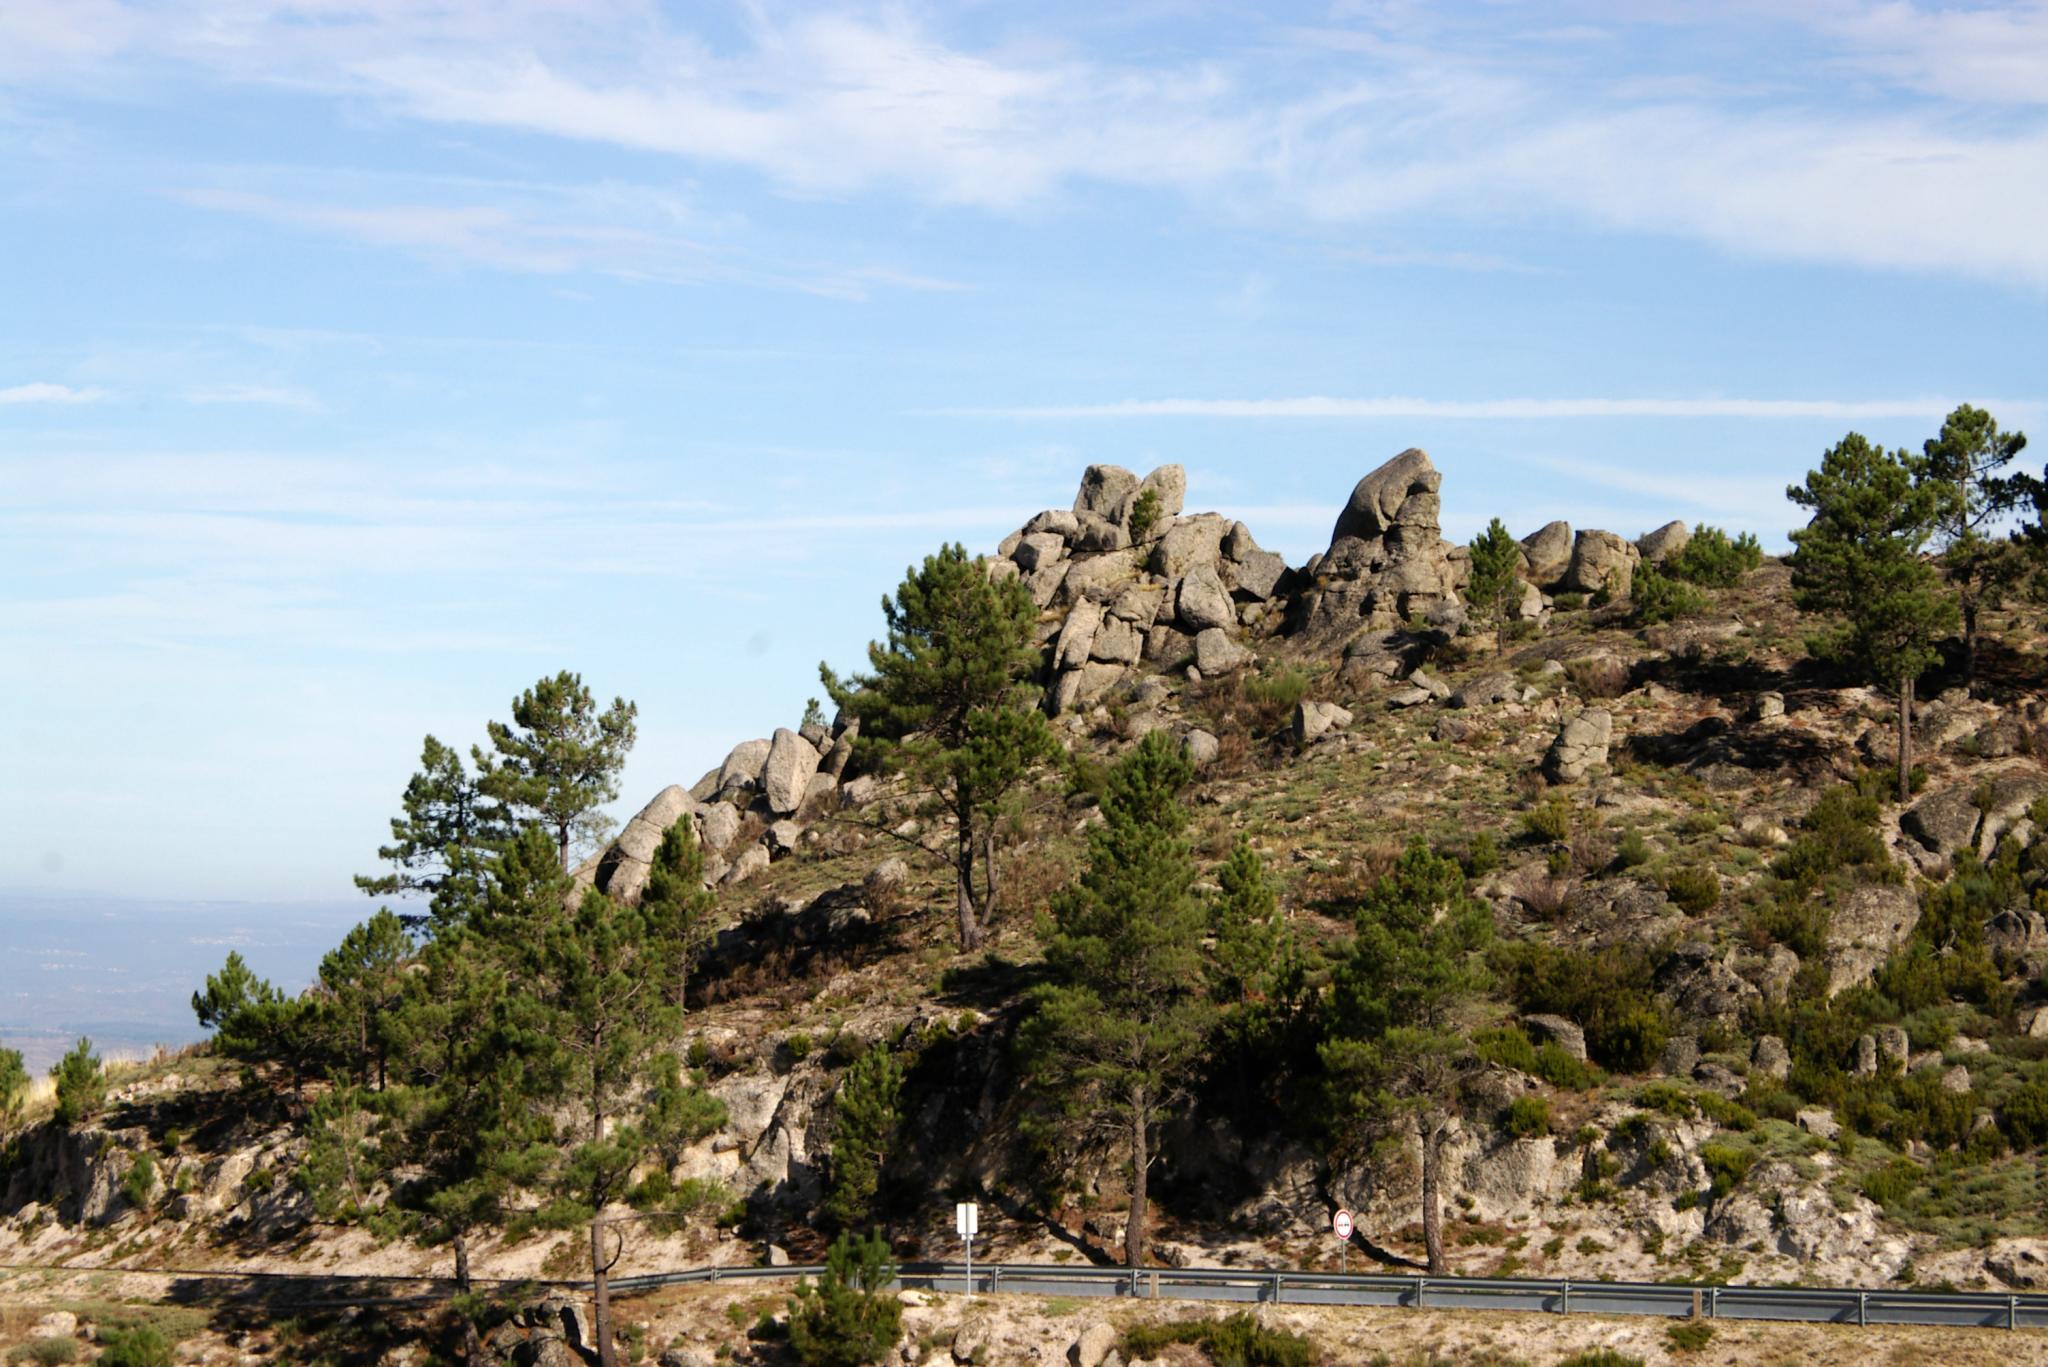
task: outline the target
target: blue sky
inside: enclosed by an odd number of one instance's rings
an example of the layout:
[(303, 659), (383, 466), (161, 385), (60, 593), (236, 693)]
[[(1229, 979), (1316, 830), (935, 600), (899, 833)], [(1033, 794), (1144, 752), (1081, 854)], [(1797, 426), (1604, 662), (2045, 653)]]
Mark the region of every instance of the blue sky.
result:
[(1083, 464), (1185, 462), (1194, 506), (1233, 511), (1296, 562), (1320, 546), (1351, 483), (1390, 454), (1421, 444), (1445, 471), (1446, 530), (1463, 537), (1497, 513), (1520, 534), (1553, 516), (1633, 534), (1675, 516), (1755, 530), (1776, 546), (1794, 519), (1781, 491), (1848, 428), (1915, 445), (1966, 398), (2022, 428), (2048, 423), (2048, 7), (1853, 3), (822, 7), (587, 0), (5, 1), (0, 29), (0, 887), (217, 898), (332, 898), (366, 868), (425, 732), (467, 744), (537, 675), (566, 667), (642, 709), (621, 812), (800, 712), (821, 657), (852, 665), (903, 565), (948, 538), (986, 547), (1039, 507), (1067, 505)]

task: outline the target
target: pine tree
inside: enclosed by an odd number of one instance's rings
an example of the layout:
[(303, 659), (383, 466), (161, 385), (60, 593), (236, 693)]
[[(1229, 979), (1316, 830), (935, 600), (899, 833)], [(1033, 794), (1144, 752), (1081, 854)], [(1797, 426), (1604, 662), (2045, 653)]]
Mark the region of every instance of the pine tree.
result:
[(107, 1085), (100, 1058), (94, 1051), (89, 1039), (81, 1038), (49, 1071), (55, 1082), (56, 1118), (60, 1125), (73, 1126), (97, 1114), (104, 1104)]
[(520, 1013), (521, 1038), (537, 1076), (549, 1080), (545, 1108), (563, 1121), (560, 1159), (546, 1176), (557, 1197), (553, 1217), (588, 1220), (595, 1301), (595, 1331), (605, 1367), (612, 1367), (617, 1353), (611, 1333), (608, 1274), (618, 1255), (606, 1249), (605, 1207), (626, 1192), (632, 1172), (653, 1150), (647, 1133), (626, 1120), (628, 1105), (655, 1074), (662, 1043), (678, 1026), (681, 1014), (669, 999), (673, 968), (656, 960), (661, 946), (650, 934), (642, 911), (590, 890), (570, 915), (531, 917), (513, 1004)]
[(407, 965), (414, 960), (414, 948), (398, 916), (382, 908), (371, 919), (351, 929), (336, 948), (322, 958), (317, 978), (326, 996), (319, 1009), (334, 1051), (351, 1059), (351, 1069), (362, 1084), (369, 1085), (374, 1063), (376, 1088), (384, 1089), (390, 1046), (388, 1035), (389, 1018), (399, 1007)]
[(1948, 415), (1938, 436), (1925, 442), (1918, 479), (1935, 488), (1939, 502), (1932, 537), (1957, 596), (1963, 631), (1963, 666), (1965, 687), (1974, 687), (1978, 648), (1980, 612), (1996, 605), (2024, 571), (2024, 561), (2010, 540), (1988, 535), (1995, 522), (2021, 505), (2030, 489), (2028, 479), (2000, 474), (2026, 446), (2025, 434), (2001, 432), (1990, 412), (1964, 404)]
[(847, 1070), (835, 1097), (836, 1123), (832, 1140), (829, 1190), (823, 1209), (842, 1230), (853, 1230), (873, 1220), (882, 1175), (893, 1147), (901, 1118), (900, 1097), (904, 1076), (901, 1062), (883, 1041), (870, 1045)]
[(214, 1031), (214, 1048), (222, 1055), (252, 1064), (273, 1063), (286, 1067), (292, 1075), (294, 1097), (298, 1096), (317, 1049), (312, 1012), (304, 1001), (290, 997), (250, 970), (237, 951), (230, 951), (220, 973), (207, 977), (202, 991), (193, 993), (191, 1004), (200, 1027)]
[(1386, 1131), (1411, 1124), (1420, 1146), (1422, 1217), (1429, 1272), (1444, 1271), (1439, 1194), (1441, 1144), (1456, 1103), (1457, 1086), (1473, 1061), (1465, 1035), (1468, 1018), (1491, 982), (1482, 956), (1492, 937), (1491, 913), (1485, 904), (1470, 895), (1461, 866), (1416, 841), (1364, 898), (1354, 916), (1354, 939), (1337, 968), (1331, 991), (1329, 1030), (1320, 1052), (1329, 1077), (1331, 1124), (1340, 1137)]
[(803, 1367), (859, 1367), (879, 1363), (892, 1352), (901, 1333), (901, 1300), (887, 1288), (897, 1275), (885, 1243), (878, 1230), (865, 1239), (844, 1232), (828, 1249), (826, 1271), (817, 1284), (802, 1282), (789, 1304), (790, 1346)]
[(1522, 585), (1517, 573), (1521, 560), (1520, 547), (1498, 517), (1491, 519), (1486, 531), (1469, 543), (1470, 573), (1464, 592), (1469, 608), (1481, 624), (1493, 626), (1498, 650), (1508, 615), (1518, 600)]
[(493, 753), (474, 747), (471, 754), (478, 771), (477, 791), (507, 808), (513, 816), (541, 823), (555, 836), (561, 866), (569, 867), (572, 842), (594, 835), (602, 818), (597, 808), (618, 796), (618, 779), (635, 737), (636, 706), (619, 697), (600, 712), (593, 696), (577, 674), (566, 671), (540, 680), (513, 701), (511, 725), (492, 721), (487, 728)]
[(13, 1049), (0, 1049), (0, 1128), (10, 1126), (19, 1118), (25, 1105), (31, 1081), (21, 1052)]
[(1796, 548), (1790, 557), (1796, 600), (1803, 610), (1835, 616), (1838, 625), (1811, 641), (1815, 654), (1853, 665), (1875, 684), (1896, 686), (1898, 699), (1898, 792), (1901, 803), (1910, 798), (1911, 718), (1915, 680), (1938, 660), (1937, 643), (1956, 625), (1956, 602), (1942, 590), (1934, 567), (1920, 555), (1941, 510), (1942, 494), (1924, 475), (1924, 462), (1903, 451), (1887, 452), (1853, 431), (1824, 455), (1822, 466), (1786, 492), (1793, 502), (1813, 511), (1809, 525), (1790, 534)]
[(456, 916), (472, 902), (485, 877), (490, 857), (509, 835), (505, 810), (486, 800), (465, 767), (461, 754), (429, 735), (424, 739), (420, 769), (408, 782), (401, 798), (401, 814), (391, 819), (392, 844), (378, 848), (378, 858), (392, 866), (393, 872), (379, 876), (357, 875), (355, 885), (371, 896), (426, 893), (432, 917), (438, 922)]
[(1278, 901), (1264, 861), (1247, 837), (1239, 836), (1227, 861), (1216, 871), (1219, 887), (1209, 904), (1211, 929), (1215, 940), (1210, 972), (1218, 1002), (1229, 1005), (1268, 999), (1274, 995), (1283, 961), (1284, 930), (1279, 916)]
[(639, 907), (651, 941), (650, 959), (663, 978), (663, 992), (671, 1004), (682, 1009), (690, 978), (712, 938), (711, 918), (716, 897), (703, 884), (703, 857), (690, 819), (680, 819), (668, 828), (654, 855)]
[(1028, 679), (1037, 662), (1031, 639), (1038, 612), (1026, 588), (1016, 579), (996, 581), (956, 543), (926, 558), (921, 568), (909, 570), (894, 596), (883, 599), (887, 641), (869, 644), (870, 674), (843, 681), (826, 665), (819, 666), (824, 686), (838, 706), (861, 719), (861, 746), (874, 761), (901, 769), (954, 818), (950, 853), (927, 849), (953, 865), (961, 949), (975, 950), (999, 892), (994, 836), (1005, 805), (1036, 764), (1058, 752)]
[(1143, 1263), (1153, 1132), (1181, 1103), (1214, 1013), (1206, 992), (1203, 940), (1208, 912), (1193, 890), (1196, 869), (1187, 839), (1181, 794), (1193, 770), (1178, 744), (1161, 730), (1150, 734), (1112, 768), (1100, 806), (1104, 820), (1089, 832), (1089, 864), (1079, 880), (1055, 898), (1045, 960), (1053, 982), (1037, 993), (1023, 1039), (1025, 1056), (1041, 1090), (1059, 1103), (1069, 1120), (1106, 1131), (1130, 1155), (1132, 1178), (1125, 1255), (1131, 1267)]

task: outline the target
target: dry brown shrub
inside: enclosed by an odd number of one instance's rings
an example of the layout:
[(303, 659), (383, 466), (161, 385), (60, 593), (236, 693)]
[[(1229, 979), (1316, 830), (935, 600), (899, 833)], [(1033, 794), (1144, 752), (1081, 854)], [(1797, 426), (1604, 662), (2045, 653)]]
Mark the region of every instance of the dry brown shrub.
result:
[(1556, 921), (1563, 913), (1568, 905), (1573, 886), (1570, 880), (1558, 878), (1532, 867), (1516, 882), (1515, 895), (1534, 919), (1547, 923)]
[(1592, 699), (1608, 699), (1618, 697), (1629, 691), (1631, 684), (1631, 670), (1627, 663), (1614, 656), (1589, 656), (1566, 663), (1566, 675), (1574, 687), (1585, 697)]

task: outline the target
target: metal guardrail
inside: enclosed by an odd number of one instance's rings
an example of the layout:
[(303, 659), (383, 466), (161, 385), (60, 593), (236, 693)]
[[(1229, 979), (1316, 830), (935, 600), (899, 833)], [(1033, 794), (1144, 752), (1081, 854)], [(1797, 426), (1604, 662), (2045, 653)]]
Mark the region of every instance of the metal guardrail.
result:
[[(1834, 1323), (2048, 1329), (2048, 1294), (2022, 1294), (1591, 1281), (1344, 1274), (1281, 1270), (1068, 1267), (1037, 1264), (976, 1263), (970, 1286), (962, 1263), (912, 1263), (900, 1265), (897, 1287), (956, 1293), (1021, 1293), (1045, 1296), (1150, 1298), (1235, 1303), (1473, 1309)], [(691, 1284), (822, 1276), (823, 1265), (712, 1268), (611, 1279), (611, 1289), (620, 1293)]]

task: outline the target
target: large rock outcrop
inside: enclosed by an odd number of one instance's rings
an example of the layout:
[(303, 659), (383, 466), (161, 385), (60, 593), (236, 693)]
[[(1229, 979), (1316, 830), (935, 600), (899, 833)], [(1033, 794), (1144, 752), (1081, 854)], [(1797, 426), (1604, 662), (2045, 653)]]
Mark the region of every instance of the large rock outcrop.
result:
[(1313, 580), (1298, 607), (1300, 633), (1307, 645), (1325, 649), (1338, 647), (1364, 630), (1385, 630), (1439, 606), (1456, 606), (1457, 578), (1440, 527), (1440, 474), (1421, 449), (1409, 449), (1360, 479), (1334, 525), (1330, 547), (1313, 565)]

